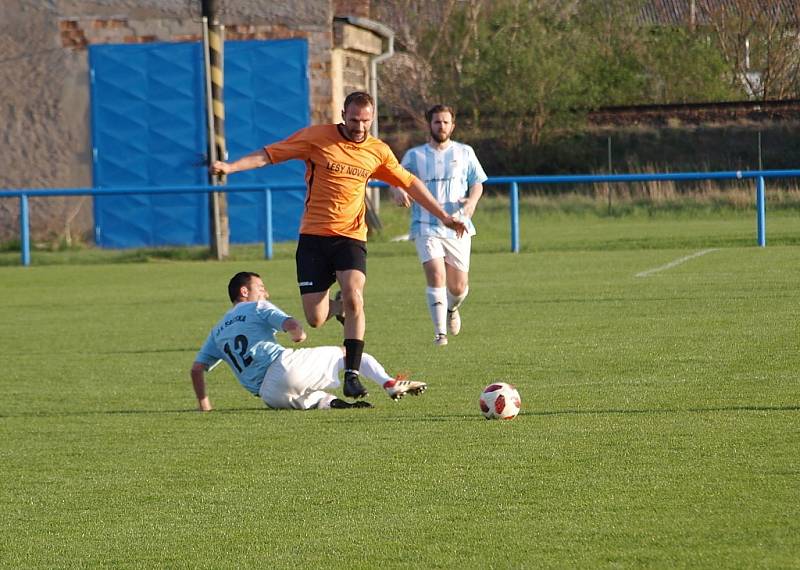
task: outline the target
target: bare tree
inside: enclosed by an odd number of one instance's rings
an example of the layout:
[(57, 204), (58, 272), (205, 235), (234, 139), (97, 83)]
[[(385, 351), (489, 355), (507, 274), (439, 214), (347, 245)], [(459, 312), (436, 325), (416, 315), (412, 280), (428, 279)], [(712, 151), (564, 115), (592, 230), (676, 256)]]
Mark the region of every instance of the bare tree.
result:
[(800, 71), (800, 7), (797, 2), (765, 2), (758, 0), (733, 0), (724, 3), (711, 0), (697, 0), (698, 14), (711, 30), (729, 67), (733, 83), (743, 83), (751, 96), (764, 100), (798, 97), (798, 79)]
[[(444, 0), (433, 2), (426, 0), (374, 0), (372, 7), (374, 16), (394, 30), (398, 53), (381, 67), (380, 76), (382, 98), (387, 104), (383, 109), (392, 108), (397, 114), (422, 122), (421, 113), (433, 101), (446, 100), (453, 89), (458, 89), (465, 58), (470, 55), (470, 48), (477, 30), (478, 20), (486, 0)], [(452, 71), (444, 76), (434, 70), (449, 67)], [(462, 14), (467, 14), (466, 23), (458, 21)]]

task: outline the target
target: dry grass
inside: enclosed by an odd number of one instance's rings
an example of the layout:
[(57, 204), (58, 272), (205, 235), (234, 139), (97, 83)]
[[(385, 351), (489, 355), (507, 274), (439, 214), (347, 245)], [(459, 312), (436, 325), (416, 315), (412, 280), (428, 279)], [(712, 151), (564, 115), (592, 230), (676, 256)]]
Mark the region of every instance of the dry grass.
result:
[[(600, 214), (604, 212), (623, 215), (637, 209), (649, 212), (681, 212), (736, 211), (751, 210), (755, 208), (756, 189), (754, 181), (701, 180), (692, 181), (653, 180), (649, 181), (622, 183), (597, 183), (589, 185), (578, 185), (553, 187), (529, 186), (522, 192), (521, 203), (536, 210), (562, 210), (566, 212), (593, 210)], [(800, 180), (791, 179), (787, 180), (766, 180), (767, 209), (800, 209)], [(631, 168), (628, 172), (632, 174), (654, 174), (659, 172), (653, 166), (641, 168)]]

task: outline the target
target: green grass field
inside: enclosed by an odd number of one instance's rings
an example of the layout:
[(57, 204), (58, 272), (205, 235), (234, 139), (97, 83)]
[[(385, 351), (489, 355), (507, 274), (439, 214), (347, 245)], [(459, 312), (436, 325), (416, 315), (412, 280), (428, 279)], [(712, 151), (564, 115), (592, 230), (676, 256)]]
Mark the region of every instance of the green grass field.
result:
[[(800, 335), (800, 234), (797, 215), (770, 217), (767, 248), (755, 248), (755, 221), (750, 215), (683, 219), (606, 219), (551, 216), (523, 221), (523, 254), (510, 254), (501, 212), (485, 211), (486, 239), (476, 238), (470, 296), (463, 310), (464, 331), (445, 348), (435, 348), (424, 299), (424, 281), (410, 244), (378, 239), (371, 247), (367, 293), (367, 348), (393, 372), (407, 372), (431, 385), (426, 395), (394, 403), (373, 387), (374, 410), (272, 411), (241, 389), (222, 366), (209, 375), (210, 393), (217, 412), (198, 414), (188, 374), (196, 349), (227, 305), (225, 287), (230, 274), (243, 269), (260, 271), (276, 303), (300, 315), (290, 245), (279, 246), (275, 261), (259, 260), (259, 247), (237, 250), (235, 262), (169, 261), (111, 264), (96, 252), (34, 254), (34, 267), (0, 267), (0, 351), (3, 357), (0, 408), (0, 566), (7, 568), (303, 568), (799, 568), (800, 559), (800, 382), (797, 370)], [(524, 410), (513, 422), (488, 422), (480, 416), (476, 401), (483, 386), (498, 378), (518, 385)], [(342, 329), (334, 322), (311, 332), (307, 345), (339, 344)], [(705, 249), (704, 255), (670, 264)]]

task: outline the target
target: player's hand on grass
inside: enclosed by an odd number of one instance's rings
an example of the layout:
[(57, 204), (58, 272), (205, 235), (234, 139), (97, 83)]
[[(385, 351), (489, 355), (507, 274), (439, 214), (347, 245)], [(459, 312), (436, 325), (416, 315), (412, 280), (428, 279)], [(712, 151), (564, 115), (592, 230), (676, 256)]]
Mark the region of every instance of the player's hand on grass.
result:
[(198, 407), (199, 411), (204, 412), (209, 412), (213, 410), (212, 405), (208, 396), (206, 396), (198, 401)]

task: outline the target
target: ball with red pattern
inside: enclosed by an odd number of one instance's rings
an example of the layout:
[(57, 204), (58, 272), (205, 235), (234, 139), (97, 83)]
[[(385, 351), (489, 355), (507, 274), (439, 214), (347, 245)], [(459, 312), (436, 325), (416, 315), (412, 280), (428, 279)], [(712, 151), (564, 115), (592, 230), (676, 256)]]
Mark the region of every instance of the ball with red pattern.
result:
[(513, 419), (518, 415), (521, 407), (521, 399), (518, 391), (513, 385), (502, 382), (496, 382), (487, 386), (480, 395), (479, 404), (481, 412), (486, 419), (504, 419), (508, 420)]

